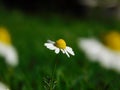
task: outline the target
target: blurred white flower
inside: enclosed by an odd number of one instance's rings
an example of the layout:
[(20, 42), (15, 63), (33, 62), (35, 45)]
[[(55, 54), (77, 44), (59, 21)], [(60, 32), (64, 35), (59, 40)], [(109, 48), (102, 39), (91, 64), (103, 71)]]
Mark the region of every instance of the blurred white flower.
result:
[(6, 85), (1, 82), (0, 83), (0, 90), (10, 90)]
[(82, 3), (84, 5), (91, 7), (96, 7), (98, 4), (98, 0), (80, 0), (82, 1), (79, 0), (81, 4)]
[(6, 61), (7, 64), (11, 66), (16, 66), (18, 63), (18, 58), (17, 53), (14, 47), (12, 46), (7, 45), (0, 42), (0, 55), (4, 57)]
[(120, 51), (118, 52), (119, 51), (115, 51), (111, 49), (103, 44), (98, 40), (94, 38), (80, 38), (78, 42), (78, 44), (80, 48), (80, 49), (84, 51), (86, 55), (91, 61), (98, 62), (104, 67), (108, 69), (113, 69), (118, 72), (120, 72)]
[(18, 57), (17, 52), (13, 45), (11, 44), (11, 40), (10, 35), (5, 28), (1, 27), (0, 28), (0, 56), (4, 57), (7, 64), (11, 66), (17, 66), (18, 64)]
[(69, 53), (70, 54), (74, 56), (75, 55), (71, 47), (67, 46), (66, 47), (66, 42), (62, 39), (60, 39), (55, 42), (50, 40), (46, 41), (48, 42), (44, 44), (47, 48), (51, 50), (55, 50), (56, 55), (57, 54), (61, 51), (63, 52), (61, 53), (68, 55), (66, 56), (70, 57)]

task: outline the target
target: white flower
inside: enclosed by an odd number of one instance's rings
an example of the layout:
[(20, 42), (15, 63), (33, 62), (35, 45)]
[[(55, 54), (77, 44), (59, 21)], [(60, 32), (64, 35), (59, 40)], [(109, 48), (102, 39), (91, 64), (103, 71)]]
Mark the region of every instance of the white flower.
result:
[(0, 90), (10, 90), (6, 85), (1, 82), (0, 83)]
[(18, 57), (16, 49), (15, 49), (11, 43), (11, 40), (10, 35), (7, 30), (6, 28), (2, 27), (0, 27), (0, 56), (4, 57), (7, 64), (11, 66), (17, 66), (18, 64)]
[(60, 39), (55, 42), (50, 40), (46, 41), (48, 42), (44, 44), (47, 48), (51, 50), (55, 50), (56, 55), (57, 54), (61, 51), (63, 52), (61, 53), (68, 55), (66, 56), (70, 57), (69, 53), (70, 54), (74, 56), (75, 55), (71, 47), (67, 46), (66, 47), (66, 42), (62, 39)]
[(120, 52), (119, 52), (112, 50), (109, 48), (105, 46), (100, 42), (98, 42), (100, 41), (94, 38), (88, 38), (90, 39), (86, 38), (80, 38), (78, 42), (78, 44), (81, 50), (82, 49), (86, 54), (86, 55), (91, 61), (98, 62), (104, 67), (108, 69), (114, 69), (116, 71), (120, 72)]
[(7, 45), (3, 43), (0, 42), (0, 55), (5, 58), (6, 63), (11, 66), (17, 66), (18, 64), (18, 56), (16, 50), (13, 46), (9, 45)]

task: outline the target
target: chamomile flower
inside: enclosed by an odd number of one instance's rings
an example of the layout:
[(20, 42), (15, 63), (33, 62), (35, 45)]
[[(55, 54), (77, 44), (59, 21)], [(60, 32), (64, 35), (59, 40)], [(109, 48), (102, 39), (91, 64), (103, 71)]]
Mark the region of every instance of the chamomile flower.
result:
[(95, 38), (80, 38), (78, 42), (78, 44), (81, 50), (83, 50), (88, 58), (90, 58), (88, 59), (95, 62), (99, 62), (101, 65), (102, 66), (108, 69), (112, 69), (118, 72), (120, 72), (120, 33), (116, 32), (111, 32), (107, 34), (104, 38), (104, 40), (105, 44), (104, 44)]
[(70, 54), (74, 56), (75, 55), (71, 47), (67, 46), (66, 47), (66, 42), (62, 39), (60, 39), (55, 42), (50, 40), (46, 41), (48, 42), (43, 45), (45, 46), (49, 49), (51, 50), (55, 50), (56, 55), (57, 54), (61, 51), (63, 52), (61, 53), (68, 55), (66, 56), (70, 57), (69, 53)]
[(11, 66), (16, 66), (18, 63), (18, 57), (17, 52), (13, 45), (11, 44), (11, 40), (10, 35), (6, 29), (7, 28), (0, 27), (0, 56), (4, 57), (7, 64)]

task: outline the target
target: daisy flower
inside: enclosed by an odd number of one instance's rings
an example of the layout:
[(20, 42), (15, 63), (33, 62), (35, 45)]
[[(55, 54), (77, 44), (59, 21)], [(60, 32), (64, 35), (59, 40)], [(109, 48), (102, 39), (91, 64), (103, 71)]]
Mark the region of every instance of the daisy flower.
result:
[(55, 50), (56, 55), (57, 54), (61, 51), (63, 52), (61, 53), (68, 55), (66, 56), (70, 57), (69, 53), (70, 54), (74, 56), (75, 55), (71, 47), (67, 46), (66, 47), (66, 42), (62, 39), (60, 39), (55, 42), (50, 40), (46, 41), (48, 42), (43, 45), (45, 46), (49, 49), (51, 50)]
[(17, 52), (13, 45), (11, 44), (11, 40), (10, 35), (5, 28), (1, 27), (0, 28), (0, 56), (4, 57), (7, 64), (11, 66), (16, 66), (18, 63), (18, 57)]
[(92, 61), (95, 62), (99, 62), (101, 66), (102, 66), (108, 69), (112, 69), (118, 72), (120, 72), (120, 33), (116, 32), (111, 32), (107, 34), (104, 38), (104, 43), (106, 44), (101, 43), (100, 41), (95, 38), (80, 38), (78, 42), (78, 44), (81, 50), (83, 50), (88, 58)]

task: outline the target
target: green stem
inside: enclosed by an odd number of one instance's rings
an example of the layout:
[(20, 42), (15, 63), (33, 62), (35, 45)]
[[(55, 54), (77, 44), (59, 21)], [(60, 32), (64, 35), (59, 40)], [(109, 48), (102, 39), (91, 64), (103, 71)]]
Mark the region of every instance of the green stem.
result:
[(54, 68), (53, 66), (52, 76), (50, 84), (50, 90), (53, 90), (54, 80), (54, 75), (56, 71), (57, 59), (57, 54), (56, 57), (54, 61)]

